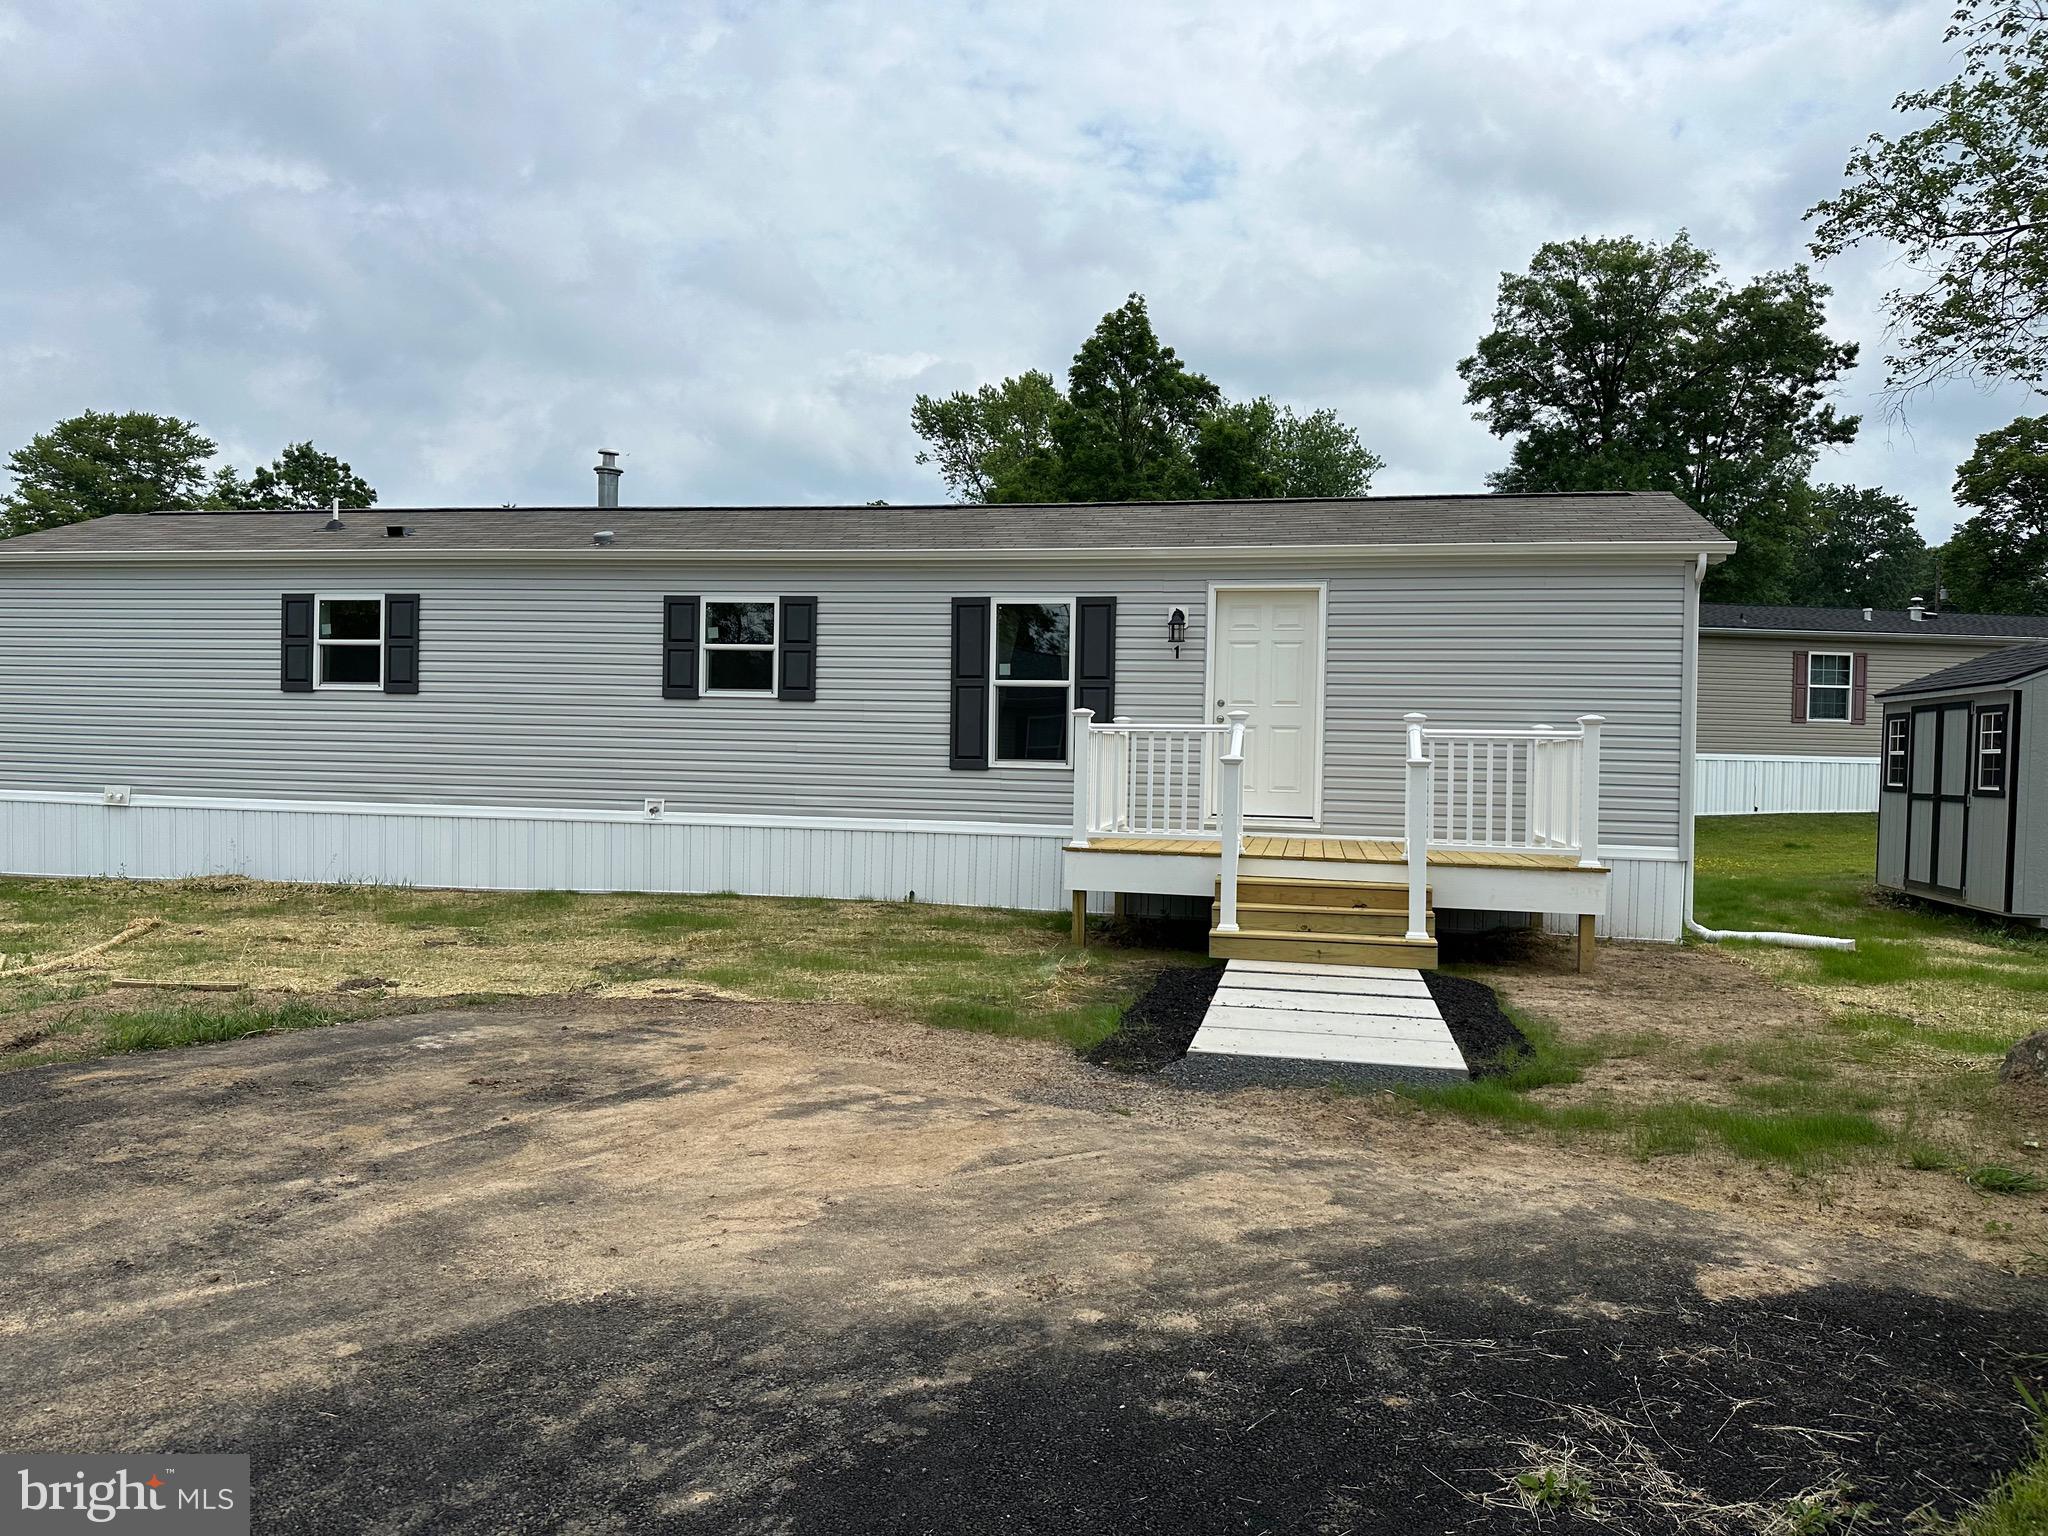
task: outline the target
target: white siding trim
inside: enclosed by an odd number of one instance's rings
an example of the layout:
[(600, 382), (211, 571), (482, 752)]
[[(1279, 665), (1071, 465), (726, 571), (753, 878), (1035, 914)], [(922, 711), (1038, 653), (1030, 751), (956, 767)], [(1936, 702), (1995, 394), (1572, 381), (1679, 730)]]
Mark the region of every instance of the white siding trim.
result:
[(1698, 791), (1696, 810), (1699, 815), (1815, 813), (1869, 813), (1877, 811), (1881, 758), (1868, 756), (1750, 755), (1701, 753), (1696, 756)]

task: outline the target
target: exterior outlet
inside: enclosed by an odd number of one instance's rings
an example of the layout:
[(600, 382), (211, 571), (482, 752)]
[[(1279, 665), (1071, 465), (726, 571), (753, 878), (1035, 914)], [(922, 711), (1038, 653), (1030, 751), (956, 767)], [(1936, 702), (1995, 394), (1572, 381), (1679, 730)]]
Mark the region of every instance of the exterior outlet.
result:
[(656, 817), (665, 813), (665, 800), (657, 798), (648, 798), (643, 801), (645, 815)]
[(130, 805), (130, 787), (126, 785), (107, 785), (103, 791), (103, 803), (109, 806), (124, 807)]

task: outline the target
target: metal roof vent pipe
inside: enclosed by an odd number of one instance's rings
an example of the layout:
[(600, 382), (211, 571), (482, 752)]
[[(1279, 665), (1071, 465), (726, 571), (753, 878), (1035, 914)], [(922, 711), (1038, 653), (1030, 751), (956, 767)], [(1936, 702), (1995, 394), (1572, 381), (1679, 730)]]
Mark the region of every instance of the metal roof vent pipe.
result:
[(338, 496), (332, 502), (329, 519), (324, 525), (324, 531), (342, 531), (344, 528)]
[(1865, 623), (1869, 623), (1873, 621), (1874, 611), (1871, 607), (1865, 607), (1862, 611), (1862, 618)]
[(617, 451), (600, 449), (599, 453), (600, 463), (594, 468), (597, 479), (597, 505), (601, 508), (616, 508), (619, 504), (619, 481), (623, 473), (616, 463), (618, 456)]
[(1909, 619), (1914, 623), (1924, 622), (1926, 614), (1923, 598), (1919, 596), (1915, 596), (1910, 599), (1907, 611)]

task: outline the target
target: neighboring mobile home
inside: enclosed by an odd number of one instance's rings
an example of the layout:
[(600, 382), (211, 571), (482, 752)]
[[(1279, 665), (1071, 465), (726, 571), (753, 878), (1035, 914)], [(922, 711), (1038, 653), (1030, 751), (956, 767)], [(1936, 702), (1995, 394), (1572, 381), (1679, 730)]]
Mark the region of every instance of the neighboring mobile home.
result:
[(1932, 613), (1917, 600), (1906, 611), (1708, 604), (1701, 607), (1697, 811), (1703, 815), (1797, 812), (1872, 812), (1878, 809), (1880, 719), (1868, 704), (1875, 695), (1940, 668), (2048, 637), (2048, 617)]
[(1620, 493), (1106, 505), (789, 508), (563, 508), (119, 515), (0, 543), (0, 867), (11, 873), (176, 877), (231, 872), (276, 880), (798, 895), (1055, 908), (1072, 892), (1221, 897), (1227, 850), (1241, 877), (1407, 881), (1443, 909), (1599, 917), (1614, 936), (1675, 940), (1686, 912), (1697, 581), (1732, 545), (1672, 496)]
[(1882, 775), (1877, 872), (1879, 885), (1996, 915), (2036, 920), (2048, 927), (2048, 735), (2038, 725), (2048, 719), (2048, 644), (2034, 644), (1975, 658), (1885, 691), (1882, 704)]

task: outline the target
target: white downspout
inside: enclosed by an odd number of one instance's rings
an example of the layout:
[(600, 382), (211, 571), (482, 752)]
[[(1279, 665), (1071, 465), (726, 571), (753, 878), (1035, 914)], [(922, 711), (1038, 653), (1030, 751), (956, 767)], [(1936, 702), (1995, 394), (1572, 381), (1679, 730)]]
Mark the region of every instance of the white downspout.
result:
[(1708, 566), (1708, 557), (1701, 553), (1689, 575), (1684, 598), (1685, 626), (1682, 673), (1682, 728), (1684, 747), (1681, 756), (1681, 847), (1684, 871), (1684, 930), (1704, 941), (1742, 940), (1784, 947), (1854, 951), (1855, 940), (1771, 931), (1710, 930), (1697, 922), (1693, 916), (1695, 844), (1694, 818), (1698, 705), (1698, 648), (1700, 588)]

